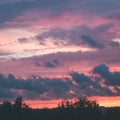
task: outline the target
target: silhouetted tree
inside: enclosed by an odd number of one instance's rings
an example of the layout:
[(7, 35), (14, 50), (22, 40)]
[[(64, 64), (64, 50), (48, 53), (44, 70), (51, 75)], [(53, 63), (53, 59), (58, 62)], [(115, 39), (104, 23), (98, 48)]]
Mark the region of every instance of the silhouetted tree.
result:
[(4, 103), (0, 105), (0, 120), (37, 120), (58, 120), (115, 120), (120, 120), (120, 107), (116, 107), (110, 108), (101, 107), (95, 102), (97, 101), (93, 101), (86, 98), (79, 98), (74, 101), (67, 100), (63, 100), (58, 106), (57, 108), (51, 109), (23, 109), (28, 107), (23, 101), (22, 97), (18, 97), (14, 102), (8, 101), (2, 102)]
[(23, 98), (20, 96), (17, 98), (16, 99), (14, 102), (13, 107), (16, 109), (21, 109), (23, 108), (26, 109), (30, 107), (24, 103), (23, 102)]
[(58, 103), (58, 108), (73, 108), (73, 102), (68, 100), (63, 100), (59, 105)]
[(4, 101), (2, 105), (1, 106), (2, 109), (5, 110), (11, 110), (12, 106), (11, 102), (9, 101)]
[(21, 96), (15, 99), (17, 100), (14, 100), (14, 108), (17, 109), (21, 109), (22, 107), (22, 102), (23, 100)]
[(58, 103), (58, 108), (89, 108), (87, 107), (91, 108), (95, 108), (99, 107), (99, 103), (98, 105), (96, 101), (92, 101), (88, 100), (85, 96), (84, 98), (79, 98), (74, 101), (76, 102), (74, 102), (67, 100), (63, 100), (59, 105)]
[(98, 102), (89, 100), (85, 97), (81, 98), (78, 98), (75, 102), (73, 106), (75, 107), (73, 108), (95, 108), (99, 107), (99, 104), (96, 103)]

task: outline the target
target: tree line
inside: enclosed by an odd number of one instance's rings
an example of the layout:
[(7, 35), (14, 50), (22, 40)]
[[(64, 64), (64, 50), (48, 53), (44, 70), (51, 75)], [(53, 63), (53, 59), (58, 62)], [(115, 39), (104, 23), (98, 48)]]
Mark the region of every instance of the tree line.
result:
[(0, 106), (0, 119), (5, 120), (42, 120), (120, 120), (120, 109), (119, 107), (115, 107), (107, 108), (99, 106), (99, 104), (95, 101), (88, 100), (86, 97), (82, 98), (79, 98), (74, 101), (67, 100), (63, 100), (62, 102), (58, 104), (58, 107), (51, 109), (33, 109), (29, 107), (29, 106), (25, 104), (22, 97), (20, 96), (13, 101), (14, 102), (8, 101), (4, 101)]

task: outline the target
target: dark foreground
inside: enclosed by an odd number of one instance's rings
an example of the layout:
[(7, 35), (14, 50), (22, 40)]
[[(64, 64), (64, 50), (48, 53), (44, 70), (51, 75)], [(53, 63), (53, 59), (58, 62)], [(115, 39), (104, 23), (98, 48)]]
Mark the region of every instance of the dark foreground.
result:
[(120, 108), (107, 108), (105, 109), (104, 110), (104, 114), (101, 110), (89, 109), (55, 109), (49, 110), (51, 109), (34, 110), (31, 109), (27, 110), (24, 109), (20, 110), (3, 111), (2, 109), (0, 112), (0, 120), (120, 120)]
[(22, 98), (17, 98), (14, 104), (12, 104), (8, 101), (3, 103), (0, 107), (0, 120), (120, 120), (120, 107), (108, 108), (100, 107), (97, 103), (93, 101), (89, 101), (86, 99), (80, 99), (74, 102), (74, 103), (67, 101), (63, 101), (57, 108), (51, 109), (32, 109), (30, 108), (26, 105), (22, 103)]

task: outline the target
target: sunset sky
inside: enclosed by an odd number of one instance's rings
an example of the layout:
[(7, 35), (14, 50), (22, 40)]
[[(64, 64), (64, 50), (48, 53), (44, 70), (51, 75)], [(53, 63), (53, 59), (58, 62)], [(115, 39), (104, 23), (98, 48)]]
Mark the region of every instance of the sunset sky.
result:
[(119, 105), (117, 101), (120, 101), (120, 35), (120, 0), (4, 0), (0, 2), (0, 101), (7, 100), (11, 100), (15, 99), (19, 95), (23, 97), (27, 103), (33, 107), (41, 107), (43, 103), (46, 107), (50, 105), (57, 104), (60, 100), (65, 99), (73, 99), (82, 96), (87, 96), (93, 99), (94, 97), (101, 105), (110, 106), (112, 102), (114, 106)]

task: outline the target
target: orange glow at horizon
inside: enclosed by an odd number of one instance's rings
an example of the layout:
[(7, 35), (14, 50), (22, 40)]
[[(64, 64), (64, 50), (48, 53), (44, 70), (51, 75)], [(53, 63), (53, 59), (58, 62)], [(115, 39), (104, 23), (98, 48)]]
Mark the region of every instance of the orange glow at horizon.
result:
[(41, 108), (53, 108), (57, 107), (59, 103), (61, 103), (62, 100), (60, 99), (56, 100), (25, 100), (25, 103), (28, 105), (30, 105), (28, 106), (34, 109)]
[(91, 99), (89, 100), (93, 100), (97, 101), (97, 102), (100, 106), (111, 107), (115, 107), (120, 106), (120, 101), (119, 103), (120, 99), (120, 96), (109, 96), (111, 97), (107, 96), (102, 97), (104, 96), (94, 96), (89, 98)]
[[(57, 99), (59, 100), (25, 100), (25, 103), (29, 105), (29, 107), (34, 108), (32, 109), (43, 108), (55, 108), (59, 105), (58, 104), (62, 102), (62, 99)], [(109, 107), (119, 107), (120, 105), (120, 101), (119, 103), (120, 99), (120, 96), (115, 96), (117, 97), (111, 96), (113, 97), (108, 97), (104, 96), (106, 97), (100, 96), (95, 96), (91, 97), (88, 97), (89, 100), (93, 100), (94, 101), (95, 100), (100, 106)]]

